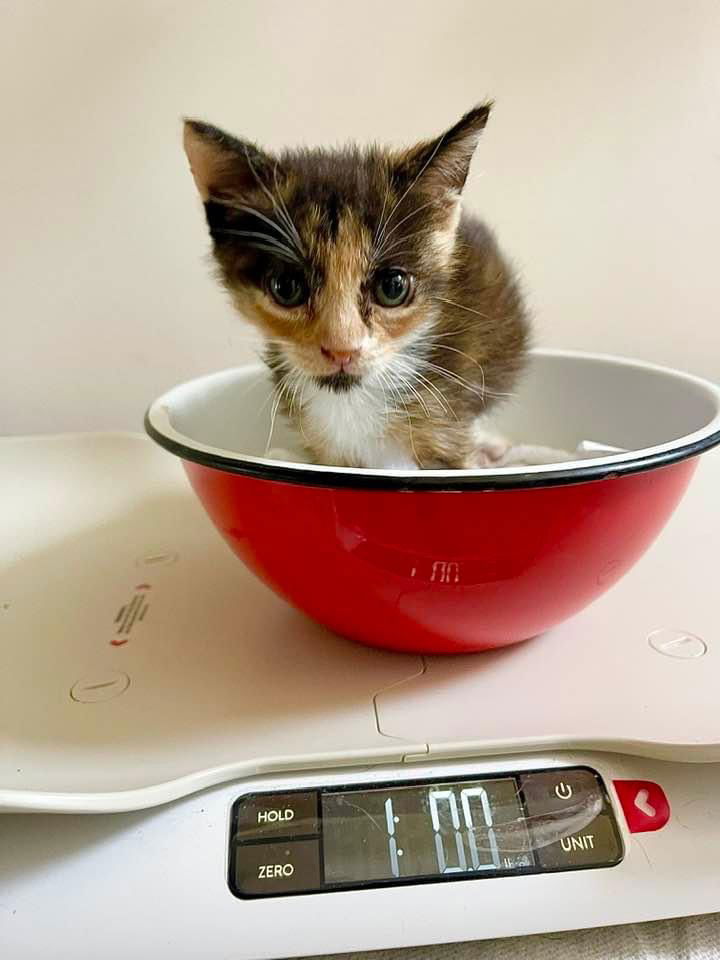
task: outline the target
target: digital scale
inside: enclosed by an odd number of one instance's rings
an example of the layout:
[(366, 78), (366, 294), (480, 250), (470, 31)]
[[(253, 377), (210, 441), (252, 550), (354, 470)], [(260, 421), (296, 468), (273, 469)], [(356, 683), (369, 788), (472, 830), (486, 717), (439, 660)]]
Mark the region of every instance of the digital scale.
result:
[(426, 658), (377, 651), (337, 638), (289, 608), (249, 574), (209, 524), (177, 461), (137, 434), (90, 434), (0, 440), (0, 633), (0, 945), (7, 960), (152, 957), (156, 960), (278, 958), (550, 932), (720, 911), (720, 675), (717, 548), (720, 531), (720, 453), (705, 454), (684, 501), (654, 547), (618, 585), (574, 620), (525, 644), (475, 656)]

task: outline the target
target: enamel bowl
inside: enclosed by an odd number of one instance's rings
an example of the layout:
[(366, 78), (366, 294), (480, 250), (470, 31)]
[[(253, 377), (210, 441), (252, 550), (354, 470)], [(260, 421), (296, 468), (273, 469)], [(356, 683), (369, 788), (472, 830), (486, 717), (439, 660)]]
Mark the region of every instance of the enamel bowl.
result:
[[(545, 350), (535, 352), (530, 371), (516, 397), (494, 417), (494, 425), (513, 440), (571, 450), (587, 439), (626, 452), (544, 466), (405, 472), (333, 468), (263, 458), (270, 431), (271, 383), (263, 367), (245, 367), (212, 374), (177, 386), (153, 403), (146, 416), (146, 429), (155, 441), (182, 459), (189, 480), (216, 527), (243, 562), (281, 597), (339, 634), (373, 646), (409, 652), (456, 653), (495, 648), (531, 638), (576, 613), (608, 589), (632, 567), (658, 535), (686, 490), (700, 454), (720, 442), (720, 388), (675, 370), (607, 356)], [(272, 446), (288, 448), (295, 443), (286, 424), (276, 423)]]

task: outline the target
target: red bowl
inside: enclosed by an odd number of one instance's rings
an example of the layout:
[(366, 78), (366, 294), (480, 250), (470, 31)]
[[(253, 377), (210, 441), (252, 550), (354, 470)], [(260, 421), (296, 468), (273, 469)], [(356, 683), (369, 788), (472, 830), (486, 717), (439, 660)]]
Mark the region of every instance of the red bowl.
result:
[(627, 572), (658, 535), (684, 493), (700, 453), (720, 442), (720, 390), (706, 381), (668, 369), (615, 358), (556, 351), (536, 351), (532, 371), (515, 402), (497, 417), (498, 426), (514, 438), (573, 450), (581, 439), (591, 439), (629, 452), (545, 466), (466, 471), (379, 471), (333, 468), (263, 459), (268, 432), (268, 409), (253, 418), (271, 389), (265, 370), (255, 367), (226, 371), (178, 386), (152, 404), (145, 423), (155, 441), (181, 457), (193, 487), (213, 522), (242, 561), (283, 598), (338, 633), (372, 646), (417, 653), (460, 653), (495, 648), (533, 637), (581, 610)]

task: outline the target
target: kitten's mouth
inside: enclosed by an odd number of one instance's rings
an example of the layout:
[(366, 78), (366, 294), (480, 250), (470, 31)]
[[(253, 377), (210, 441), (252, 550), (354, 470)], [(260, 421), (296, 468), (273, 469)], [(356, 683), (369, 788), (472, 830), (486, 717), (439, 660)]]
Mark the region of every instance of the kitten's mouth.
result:
[(319, 386), (338, 393), (347, 391), (359, 385), (361, 381), (360, 377), (356, 375), (348, 373), (343, 369), (333, 374), (325, 376), (318, 376), (314, 379)]

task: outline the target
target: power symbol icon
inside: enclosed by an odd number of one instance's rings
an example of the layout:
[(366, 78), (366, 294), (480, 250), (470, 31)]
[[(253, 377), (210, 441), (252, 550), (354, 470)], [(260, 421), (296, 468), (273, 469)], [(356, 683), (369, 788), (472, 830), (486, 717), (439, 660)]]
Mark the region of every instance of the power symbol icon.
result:
[(573, 795), (572, 787), (568, 784), (562, 781), (555, 786), (555, 793), (558, 798), (562, 800), (569, 800)]

